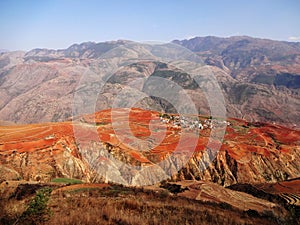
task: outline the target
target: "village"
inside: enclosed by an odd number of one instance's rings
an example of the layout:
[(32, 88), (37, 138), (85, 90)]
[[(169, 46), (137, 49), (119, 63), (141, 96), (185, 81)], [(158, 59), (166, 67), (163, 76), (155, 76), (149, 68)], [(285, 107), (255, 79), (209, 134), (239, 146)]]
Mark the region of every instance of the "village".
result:
[(211, 116), (201, 121), (198, 117), (192, 116), (181, 116), (175, 115), (177, 116), (166, 114), (168, 113), (164, 113), (159, 115), (160, 119), (160, 121), (168, 126), (170, 126), (174, 129), (181, 129), (194, 130), (198, 129), (202, 130), (207, 129), (212, 129), (225, 126), (229, 126), (231, 125), (229, 121), (223, 120), (213, 119)]

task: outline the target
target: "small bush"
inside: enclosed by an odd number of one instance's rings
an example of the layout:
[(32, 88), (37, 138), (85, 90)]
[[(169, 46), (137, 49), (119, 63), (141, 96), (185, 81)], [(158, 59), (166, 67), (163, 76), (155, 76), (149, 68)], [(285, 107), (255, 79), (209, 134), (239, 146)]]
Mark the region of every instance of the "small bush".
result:
[(176, 194), (179, 193), (183, 192), (188, 189), (186, 188), (182, 188), (181, 185), (168, 183), (166, 182), (162, 182), (160, 186), (162, 188), (166, 189), (172, 193)]
[(23, 213), (20, 218), (21, 225), (22, 224), (27, 224), (34, 225), (46, 221), (50, 218), (51, 213), (50, 209), (48, 209), (47, 205), (52, 189), (48, 187), (41, 189), (37, 191), (35, 198), (30, 202), (28, 208)]
[(165, 190), (161, 190), (159, 193), (159, 198), (163, 199), (167, 198), (170, 194), (169, 191)]
[(221, 202), (219, 205), (222, 209), (226, 209), (231, 210), (232, 208), (233, 207), (229, 204), (225, 202)]
[(258, 212), (255, 210), (250, 209), (245, 212), (251, 217), (259, 217), (260, 216)]

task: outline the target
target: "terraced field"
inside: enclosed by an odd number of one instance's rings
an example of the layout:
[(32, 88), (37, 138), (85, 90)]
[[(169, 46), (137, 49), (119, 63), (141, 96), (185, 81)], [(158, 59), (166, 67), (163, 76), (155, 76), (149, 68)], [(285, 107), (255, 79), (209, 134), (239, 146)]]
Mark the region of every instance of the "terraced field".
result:
[[(87, 182), (102, 181), (100, 177), (95, 178), (97, 172), (94, 167), (100, 164), (110, 164), (115, 170), (119, 170), (112, 160), (117, 160), (126, 164), (144, 167), (152, 167), (166, 162), (177, 167), (171, 156), (191, 158), (178, 174), (173, 174), (172, 179), (203, 179), (216, 182), (225, 185), (248, 181), (254, 183), (268, 182), (300, 177), (300, 169), (298, 163), (300, 159), (299, 149), (300, 143), (300, 131), (287, 128), (278, 125), (261, 123), (250, 123), (246, 121), (235, 119), (218, 118), (217, 120), (212, 119), (211, 124), (215, 123), (214, 128), (191, 129), (176, 125), (171, 121), (166, 123), (161, 120), (158, 112), (135, 108), (131, 109), (122, 109), (106, 110), (65, 122), (0, 127), (0, 179), (10, 180), (19, 179), (49, 181), (56, 177), (67, 177), (81, 179)], [(209, 135), (214, 131), (223, 129), (219, 123), (227, 122), (225, 135), (223, 140), (215, 139)], [(209, 151), (218, 151), (214, 159), (210, 159), (205, 156), (208, 150), (207, 142), (210, 142)], [(207, 117), (199, 116), (198, 121), (203, 124), (208, 121)], [(213, 149), (221, 140), (222, 144), (220, 149)], [(200, 170), (202, 164), (207, 165), (207, 170)]]

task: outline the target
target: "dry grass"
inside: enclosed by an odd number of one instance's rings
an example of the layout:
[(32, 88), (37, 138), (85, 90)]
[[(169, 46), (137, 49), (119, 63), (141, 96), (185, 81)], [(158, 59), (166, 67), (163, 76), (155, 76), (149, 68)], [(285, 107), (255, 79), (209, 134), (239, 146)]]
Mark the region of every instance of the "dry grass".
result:
[(141, 225), (152, 224), (154, 225), (181, 224), (255, 224), (259, 223), (264, 224), (272, 224), (273, 222), (259, 218), (250, 218), (248, 215), (241, 212), (236, 212), (225, 209), (220, 206), (200, 203), (196, 201), (171, 196), (165, 191), (156, 192), (139, 189), (118, 188), (102, 190), (82, 190), (77, 192), (61, 194), (53, 196), (49, 205), (53, 212), (53, 216), (47, 224), (53, 225), (60, 224), (104, 224)]
[[(273, 224), (275, 222), (257, 215), (250, 217), (246, 212), (237, 211), (222, 205), (205, 203), (180, 197), (173, 196), (168, 191), (156, 191), (133, 188), (129, 188), (113, 185), (113, 186), (101, 188), (87, 188), (73, 189), (70, 191), (57, 191), (52, 194), (48, 204), (50, 210), (52, 215), (49, 220), (40, 224), (58, 225), (84, 225), (92, 225), (96, 224), (107, 225), (117, 224), (122, 225), (144, 225), (149, 224), (153, 225), (182, 224), (186, 225), (197, 224), (268, 224)], [(24, 208), (25, 201), (18, 201), (14, 199), (7, 199), (4, 201), (0, 200), (0, 208), (5, 206), (4, 212), (0, 217), (1, 224), (13, 224), (21, 213)], [(18, 206), (18, 211), (12, 212), (13, 205)], [(34, 196), (27, 196), (27, 201)]]

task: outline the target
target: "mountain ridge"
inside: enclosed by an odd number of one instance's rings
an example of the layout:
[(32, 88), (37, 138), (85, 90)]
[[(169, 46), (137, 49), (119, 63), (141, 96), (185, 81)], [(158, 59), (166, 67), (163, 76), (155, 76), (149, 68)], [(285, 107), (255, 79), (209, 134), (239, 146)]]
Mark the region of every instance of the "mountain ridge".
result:
[[(273, 122), (299, 129), (300, 95), (299, 85), (300, 81), (300, 52), (299, 43), (291, 43), (246, 37), (221, 38), (213, 37), (199, 37), (181, 42), (184, 47), (190, 48), (204, 63), (203, 70), (209, 70), (217, 79), (224, 95), (226, 103), (227, 113), (229, 117), (245, 118), (251, 121)], [(19, 123), (30, 123), (56, 121), (62, 121), (72, 115), (72, 106), (77, 86), (86, 70), (96, 74), (88, 84), (89, 92), (96, 94), (97, 90), (93, 85), (97, 84), (106, 78), (99, 75), (102, 71), (100, 58), (105, 54), (109, 57), (108, 53), (132, 43), (131, 41), (120, 40), (100, 43), (88, 42), (72, 45), (66, 49), (54, 50), (37, 49), (27, 52), (9, 52), (0, 54), (0, 120), (4, 120)], [(106, 83), (104, 92), (99, 97), (98, 110), (109, 108), (120, 88), (124, 88), (132, 81), (139, 78), (145, 78), (160, 74), (160, 76), (175, 77), (171, 80), (182, 86), (183, 80), (179, 76), (175, 76), (176, 72), (173, 67), (167, 68), (168, 76), (162, 67), (153, 70), (151, 62), (140, 61), (137, 65), (124, 67), (110, 78), (112, 82)], [(210, 114), (207, 101), (199, 89), (191, 90), (183, 86), (186, 91), (192, 98), (200, 114)], [(151, 98), (139, 105), (148, 108), (155, 105), (167, 111), (173, 108), (161, 100)], [(144, 45), (129, 53), (134, 55), (140, 51), (141, 55), (150, 54)], [(188, 75), (185, 80), (190, 83), (194, 83)], [(207, 49), (198, 51), (197, 46), (203, 46)], [(216, 40), (220, 44), (215, 44)]]

